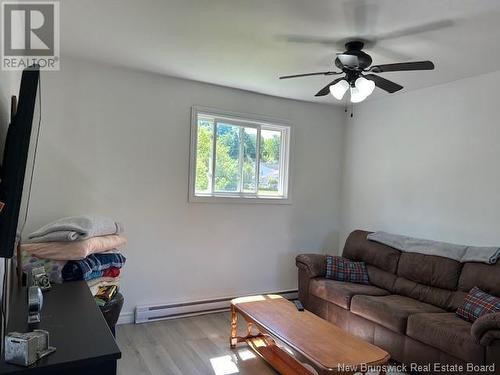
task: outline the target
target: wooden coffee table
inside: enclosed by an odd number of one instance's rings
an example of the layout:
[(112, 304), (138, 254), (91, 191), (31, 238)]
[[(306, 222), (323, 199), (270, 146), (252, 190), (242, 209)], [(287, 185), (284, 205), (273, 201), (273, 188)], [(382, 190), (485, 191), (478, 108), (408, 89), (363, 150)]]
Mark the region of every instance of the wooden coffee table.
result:
[[(307, 311), (299, 312), (293, 303), (277, 295), (262, 295), (234, 299), (231, 303), (231, 311), (232, 315), (230, 345), (234, 349), (238, 343), (245, 342), (250, 346), (272, 366), (283, 375), (348, 374), (366, 371), (367, 366), (373, 368), (380, 367), (380, 374), (385, 374), (385, 366), (391, 358), (387, 352), (350, 334), (321, 318)], [(247, 331), (245, 336), (238, 336), (237, 329), (237, 317), (238, 313), (247, 321)], [(252, 329), (254, 324), (259, 333), (252, 333)]]

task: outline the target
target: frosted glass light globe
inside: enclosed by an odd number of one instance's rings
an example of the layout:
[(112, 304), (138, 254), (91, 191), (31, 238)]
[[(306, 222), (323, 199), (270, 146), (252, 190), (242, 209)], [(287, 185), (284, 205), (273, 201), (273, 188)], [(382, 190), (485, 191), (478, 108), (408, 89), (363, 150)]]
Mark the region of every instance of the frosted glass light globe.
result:
[(357, 103), (361, 102), (366, 99), (366, 96), (362, 94), (360, 90), (356, 87), (351, 87), (350, 90), (351, 98), (351, 102), (353, 103)]
[(349, 88), (350, 87), (349, 83), (345, 80), (341, 80), (334, 85), (330, 86), (329, 90), (330, 90), (331, 95), (337, 99), (337, 100), (341, 100), (346, 92)]
[(375, 87), (375, 83), (374, 82), (363, 77), (360, 77), (356, 79), (355, 83), (355, 87), (359, 90), (361, 94), (367, 97), (373, 92)]

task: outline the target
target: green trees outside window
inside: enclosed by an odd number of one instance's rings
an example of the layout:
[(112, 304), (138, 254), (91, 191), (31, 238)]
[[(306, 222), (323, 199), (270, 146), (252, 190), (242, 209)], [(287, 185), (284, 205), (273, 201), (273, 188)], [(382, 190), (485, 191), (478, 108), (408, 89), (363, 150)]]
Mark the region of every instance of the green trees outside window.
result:
[(277, 196), (282, 194), (283, 184), (283, 166), (282, 155), (284, 144), (284, 131), (275, 126), (268, 128), (264, 126), (247, 126), (202, 116), (198, 116), (196, 127), (196, 157), (195, 192), (200, 194), (227, 193), (266, 195)]

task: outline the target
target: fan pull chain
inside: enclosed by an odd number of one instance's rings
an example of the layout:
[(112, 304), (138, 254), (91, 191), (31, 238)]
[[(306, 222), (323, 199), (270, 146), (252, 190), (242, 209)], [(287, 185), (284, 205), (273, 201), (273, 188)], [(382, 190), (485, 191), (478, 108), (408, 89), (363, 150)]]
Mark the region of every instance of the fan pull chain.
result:
[[(354, 106), (351, 102), (350, 117), (353, 118), (354, 116)], [(350, 106), (346, 103), (344, 107), (344, 111), (347, 115), (348, 111), (348, 106)]]

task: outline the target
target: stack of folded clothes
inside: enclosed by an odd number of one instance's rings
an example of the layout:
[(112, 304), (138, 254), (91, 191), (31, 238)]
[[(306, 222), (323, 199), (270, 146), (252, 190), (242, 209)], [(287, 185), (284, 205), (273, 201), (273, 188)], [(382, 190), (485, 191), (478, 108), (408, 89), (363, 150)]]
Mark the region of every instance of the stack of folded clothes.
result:
[(123, 235), (123, 226), (110, 218), (85, 216), (75, 216), (60, 219), (46, 225), (29, 235), (29, 241), (21, 245), (23, 271), (28, 273), (35, 267), (44, 266), (52, 282), (59, 282), (81, 280), (86, 280), (91, 290), (95, 296), (100, 287), (113, 286), (119, 286), (120, 271), (126, 260), (119, 249), (126, 244), (126, 239)]

